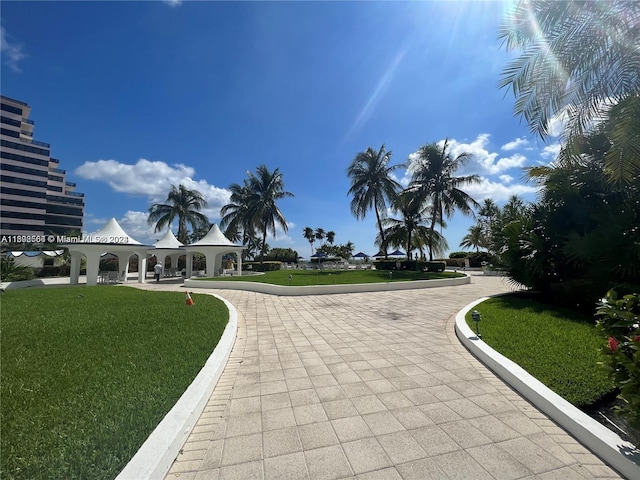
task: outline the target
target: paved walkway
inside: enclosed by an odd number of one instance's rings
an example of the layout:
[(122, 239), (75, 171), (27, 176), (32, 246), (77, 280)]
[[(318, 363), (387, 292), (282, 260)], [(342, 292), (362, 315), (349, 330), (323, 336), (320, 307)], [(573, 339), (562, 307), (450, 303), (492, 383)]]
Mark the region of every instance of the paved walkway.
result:
[[(552, 479), (619, 478), (617, 474), (491, 373), (461, 346), (454, 333), (453, 315), (465, 305), (482, 296), (508, 291), (508, 286), (500, 278), (475, 276), (469, 285), (397, 292), (297, 297), (281, 297), (249, 292), (214, 290), (237, 307), (239, 318), (238, 337), (228, 364), (208, 404), (166, 478), (171, 480), (216, 479), (452, 479)], [(146, 284), (140, 288), (179, 290), (178, 285)]]

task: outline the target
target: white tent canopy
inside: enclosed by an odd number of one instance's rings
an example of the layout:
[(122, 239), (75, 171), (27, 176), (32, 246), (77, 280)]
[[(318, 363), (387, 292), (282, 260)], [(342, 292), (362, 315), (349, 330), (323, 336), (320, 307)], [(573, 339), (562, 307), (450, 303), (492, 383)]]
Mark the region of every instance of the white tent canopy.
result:
[(107, 252), (118, 256), (120, 276), (123, 281), (127, 279), (129, 259), (132, 254), (138, 255), (138, 283), (144, 283), (146, 270), (146, 257), (147, 251), (151, 246), (142, 244), (128, 235), (113, 217), (99, 230), (94, 234), (83, 236), (79, 242), (61, 244), (60, 246), (68, 248), (71, 258), (70, 284), (78, 284), (82, 256), (86, 256), (87, 285), (96, 285), (98, 280), (100, 256)]
[(213, 224), (210, 230), (205, 237), (194, 243), (183, 247), (187, 254), (187, 270), (186, 274), (187, 278), (192, 276), (193, 254), (197, 252), (205, 255), (206, 261), (206, 270), (205, 275), (209, 277), (215, 276), (221, 273), (224, 269), (222, 265), (222, 257), (226, 254), (230, 253), (236, 255), (236, 274), (241, 275), (242, 271), (242, 265), (241, 252), (247, 247), (236, 245), (223, 235), (217, 224)]
[(162, 264), (164, 275), (165, 264), (164, 260), (166, 256), (169, 256), (171, 260), (171, 265), (172, 273), (177, 268), (178, 258), (186, 253), (183, 248), (184, 244), (177, 240), (171, 230), (168, 230), (164, 236), (154, 244), (154, 248), (148, 250), (147, 254), (151, 256), (156, 256), (157, 260)]

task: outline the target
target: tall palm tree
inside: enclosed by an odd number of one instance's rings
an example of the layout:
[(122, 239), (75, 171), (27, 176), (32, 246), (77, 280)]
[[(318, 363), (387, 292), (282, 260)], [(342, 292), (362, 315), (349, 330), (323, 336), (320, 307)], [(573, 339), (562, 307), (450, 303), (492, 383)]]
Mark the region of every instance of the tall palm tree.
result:
[(325, 239), (326, 235), (326, 233), (324, 229), (322, 228), (317, 228), (315, 231), (315, 238), (320, 242), (321, 242)]
[(335, 235), (336, 235), (334, 231), (328, 231), (326, 234), (326, 238), (328, 243), (332, 245), (334, 245), (333, 244), (335, 240)]
[(313, 247), (316, 237), (315, 235), (315, 231), (310, 227), (306, 227), (303, 231), (303, 237), (310, 243), (311, 249), (311, 253), (313, 256)]
[[(544, 138), (550, 134), (550, 122), (557, 115), (564, 114), (567, 124), (566, 141), (586, 132), (606, 116), (615, 118), (618, 144), (624, 143), (625, 157), (611, 155), (607, 167), (612, 180), (629, 184), (640, 167), (640, 138), (633, 133), (638, 131), (640, 104), (640, 76), (638, 72), (640, 53), (637, 40), (640, 21), (640, 2), (624, 0), (586, 1), (520, 0), (502, 27), (499, 36), (503, 39), (507, 50), (522, 50), (521, 55), (507, 65), (503, 73), (501, 87), (511, 87), (516, 98), (514, 110), (517, 115), (524, 117), (533, 132)], [(622, 104), (626, 105), (613, 115), (611, 110)]]
[(391, 175), (393, 171), (401, 167), (401, 164), (390, 166), (388, 165), (392, 155), (392, 151), (386, 151), (384, 143), (379, 150), (369, 147), (366, 151), (358, 153), (346, 171), (351, 182), (351, 186), (347, 194), (353, 197), (350, 205), (352, 213), (357, 219), (364, 218), (369, 210), (373, 208), (375, 212), (379, 232), (386, 258), (386, 248), (385, 235), (382, 224), (382, 220), (386, 215), (386, 209), (387, 201), (392, 202), (402, 187)]
[(230, 202), (222, 207), (220, 211), (222, 217), (220, 223), (221, 228), (223, 229), (226, 237), (233, 241), (241, 241), (243, 245), (246, 245), (249, 239), (254, 233), (254, 229), (249, 217), (250, 191), (247, 180), (245, 180), (243, 186), (235, 183), (229, 186), (229, 190), (231, 191)]
[(154, 204), (149, 209), (148, 224), (156, 223), (155, 232), (160, 232), (164, 227), (169, 227), (177, 217), (178, 223), (178, 232), (177, 239), (184, 244), (188, 243), (188, 239), (187, 224), (191, 225), (194, 230), (201, 228), (206, 228), (209, 224), (208, 218), (198, 211), (207, 207), (207, 202), (204, 198), (201, 193), (196, 190), (187, 189), (184, 185), (181, 184), (177, 187), (172, 184), (165, 204)]
[[(476, 175), (460, 176), (455, 176), (456, 171), (471, 159), (471, 154), (464, 152), (455, 157), (447, 150), (449, 145), (448, 140), (444, 140), (443, 146), (433, 143), (420, 147), (415, 156), (410, 162), (408, 168), (412, 175), (412, 179), (408, 190), (424, 201), (431, 203), (431, 211), (430, 240), (436, 240), (435, 228), (438, 224), (443, 225), (445, 218), (451, 217), (455, 210), (459, 210), (462, 214), (474, 216), (472, 208), (478, 208), (479, 204), (469, 195), (459, 188), (465, 185), (480, 183), (480, 177)], [(433, 244), (429, 244), (429, 258), (433, 261)]]
[(289, 230), (285, 218), (276, 202), (284, 198), (295, 196), (291, 193), (284, 190), (284, 185), (283, 176), (277, 167), (272, 173), (268, 169), (264, 164), (257, 167), (255, 174), (248, 172), (247, 185), (249, 195), (247, 217), (249, 220), (248, 224), (254, 227), (262, 236), (262, 241), (261, 262), (265, 254), (267, 232), (276, 237), (276, 223), (279, 224), (285, 233)]

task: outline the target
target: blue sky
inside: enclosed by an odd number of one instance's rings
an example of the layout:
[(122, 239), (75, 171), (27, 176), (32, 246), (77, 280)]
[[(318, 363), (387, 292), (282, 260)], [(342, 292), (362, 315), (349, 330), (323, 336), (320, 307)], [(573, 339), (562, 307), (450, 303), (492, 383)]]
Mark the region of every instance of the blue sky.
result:
[[(500, 204), (515, 192), (527, 200), (535, 199), (535, 189), (522, 181), (522, 167), (550, 163), (559, 147), (556, 142), (544, 143), (530, 134), (525, 123), (513, 116), (513, 95), (497, 88), (501, 71), (514, 54), (505, 52), (497, 38), (498, 27), (510, 3), (490, 1), (458, 2), (207, 2), (203, 1), (23, 2), (2, 1), (2, 94), (30, 104), (35, 139), (51, 143), (52, 153), (85, 198), (85, 231), (94, 232), (113, 216), (136, 240), (152, 243), (161, 236), (145, 223), (149, 206), (164, 200), (171, 184), (183, 184), (201, 191), (210, 203), (206, 213), (212, 222), (219, 222), (219, 208), (229, 201), (228, 185), (240, 182), (261, 163), (282, 171), (286, 189), (296, 196), (279, 203), (290, 228), (267, 241), (273, 247), (293, 248), (308, 257), (311, 248), (301, 233), (306, 226), (336, 231), (336, 243), (354, 242), (357, 251), (375, 253), (375, 214), (359, 221), (350, 214), (346, 169), (358, 152), (384, 144), (393, 152), (392, 163), (402, 163), (422, 145), (449, 138), (455, 154), (467, 150), (474, 158), (460, 174), (481, 174), (483, 184), (466, 189), (478, 202), (490, 196)], [(455, 214), (444, 231), (451, 251), (459, 250), (459, 243), (474, 220)], [(407, 181), (404, 170), (398, 170), (398, 180)]]

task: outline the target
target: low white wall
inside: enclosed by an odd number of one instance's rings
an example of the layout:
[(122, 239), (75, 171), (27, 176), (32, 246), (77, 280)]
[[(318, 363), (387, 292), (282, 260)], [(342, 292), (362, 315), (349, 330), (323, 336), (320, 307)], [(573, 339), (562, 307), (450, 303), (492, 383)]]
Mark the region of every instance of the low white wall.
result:
[(282, 296), (321, 295), (330, 294), (405, 290), (469, 284), (472, 280), (468, 274), (462, 277), (448, 279), (424, 280), (405, 282), (395, 282), (360, 284), (323, 285), (301, 286), (282, 286), (257, 282), (227, 281), (221, 280), (212, 281), (189, 279), (185, 280), (185, 287), (191, 288), (243, 290)]

